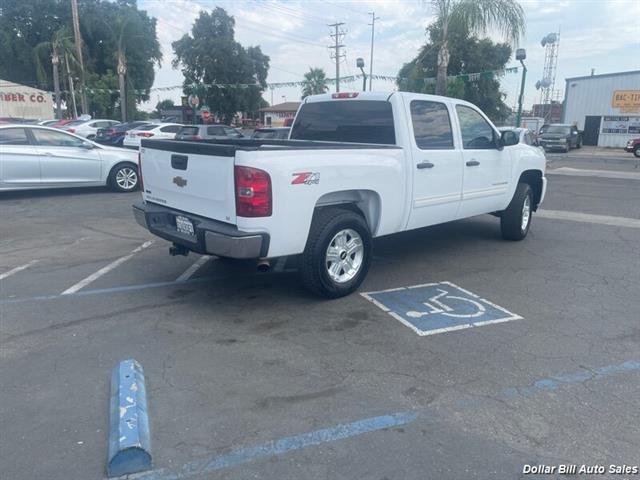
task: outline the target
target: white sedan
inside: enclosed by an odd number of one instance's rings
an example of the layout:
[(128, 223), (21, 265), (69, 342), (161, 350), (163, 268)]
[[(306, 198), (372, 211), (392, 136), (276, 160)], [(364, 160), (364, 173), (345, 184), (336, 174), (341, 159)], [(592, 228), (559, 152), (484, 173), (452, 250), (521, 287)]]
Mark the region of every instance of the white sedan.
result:
[(161, 123), (157, 124), (147, 124), (128, 131), (123, 141), (123, 147), (133, 148), (137, 150), (140, 147), (142, 138), (167, 139), (174, 139), (179, 130), (184, 125), (173, 123)]
[(0, 191), (71, 187), (80, 187), (106, 185), (119, 192), (130, 192), (138, 189), (138, 156), (136, 152), (120, 148), (103, 146), (75, 135), (52, 128), (35, 125), (2, 125), (0, 129)]
[(60, 128), (63, 130), (89, 139), (95, 138), (98, 129), (103, 128), (109, 128), (120, 123), (118, 121), (106, 119), (92, 119), (84, 120), (80, 119), (66, 124)]

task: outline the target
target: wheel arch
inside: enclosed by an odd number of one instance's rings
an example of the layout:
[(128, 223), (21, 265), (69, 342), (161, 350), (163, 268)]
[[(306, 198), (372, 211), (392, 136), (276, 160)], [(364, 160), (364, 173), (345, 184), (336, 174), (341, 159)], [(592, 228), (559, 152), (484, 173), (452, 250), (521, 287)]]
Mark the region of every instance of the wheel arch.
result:
[(370, 190), (355, 189), (353, 190), (344, 190), (327, 193), (321, 196), (315, 204), (314, 211), (328, 207), (338, 207), (352, 210), (363, 216), (366, 221), (372, 236), (375, 236), (380, 223), (381, 211), (381, 200), (380, 196), (377, 192)]
[(114, 176), (116, 171), (119, 167), (127, 165), (133, 167), (139, 173), (139, 167), (134, 161), (128, 160), (122, 160), (114, 163), (110, 168), (106, 177), (106, 186), (111, 187), (115, 181)]
[(528, 184), (531, 188), (533, 192), (534, 199), (533, 211), (537, 210), (537, 208), (541, 200), (542, 193), (543, 183), (542, 179), (543, 175), (541, 170), (533, 169), (523, 171), (518, 179), (518, 183), (524, 183)]

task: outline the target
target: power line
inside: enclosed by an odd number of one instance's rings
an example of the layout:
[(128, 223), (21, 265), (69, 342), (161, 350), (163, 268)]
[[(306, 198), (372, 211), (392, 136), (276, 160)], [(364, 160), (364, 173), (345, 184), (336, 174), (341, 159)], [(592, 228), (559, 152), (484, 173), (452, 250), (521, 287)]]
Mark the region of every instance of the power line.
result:
[(334, 39), (335, 44), (327, 48), (335, 50), (331, 54), (331, 58), (335, 60), (336, 70), (336, 92), (340, 92), (340, 60), (345, 57), (346, 54), (340, 53), (340, 49), (346, 46), (340, 43), (342, 39), (346, 32), (339, 28), (345, 24), (341, 22), (338, 22), (327, 26), (335, 28), (335, 34), (331, 34), (330, 37)]

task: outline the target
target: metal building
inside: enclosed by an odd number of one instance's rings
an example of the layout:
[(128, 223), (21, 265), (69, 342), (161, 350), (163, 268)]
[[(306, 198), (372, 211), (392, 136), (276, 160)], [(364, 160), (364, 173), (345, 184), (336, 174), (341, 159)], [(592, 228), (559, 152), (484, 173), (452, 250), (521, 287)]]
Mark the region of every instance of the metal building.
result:
[(629, 139), (640, 137), (640, 70), (635, 71), (567, 78), (565, 91), (563, 123), (577, 124), (579, 130), (583, 130), (583, 144), (605, 147), (624, 147)]

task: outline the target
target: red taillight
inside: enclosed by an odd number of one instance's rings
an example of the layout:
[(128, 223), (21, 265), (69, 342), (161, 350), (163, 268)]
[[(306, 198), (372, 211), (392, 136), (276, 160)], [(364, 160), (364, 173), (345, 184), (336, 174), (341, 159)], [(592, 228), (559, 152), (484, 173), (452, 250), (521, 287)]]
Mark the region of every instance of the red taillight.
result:
[(141, 191), (144, 192), (143, 178), (142, 175), (142, 163), (141, 154), (142, 153), (138, 152), (138, 172), (139, 186)]
[(202, 138), (202, 137), (198, 135), (194, 135), (189, 138), (192, 140), (201, 140)]
[(242, 217), (267, 217), (272, 215), (272, 199), (271, 182), (269, 174), (265, 171), (249, 167), (239, 166), (235, 166), (234, 172), (235, 176), (236, 208), (236, 215)]
[(333, 93), (332, 96), (333, 99), (335, 99), (354, 98), (358, 96), (358, 92), (342, 92), (338, 93)]
[(136, 134), (138, 136), (148, 138), (153, 136), (154, 134), (150, 132), (140, 132)]

